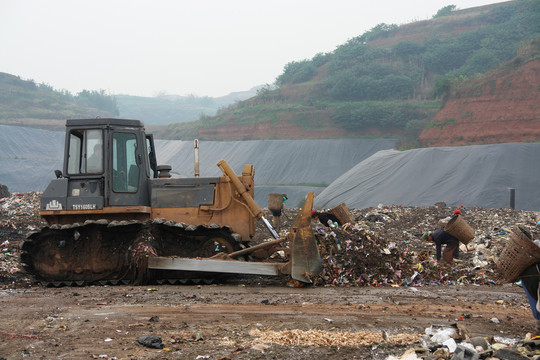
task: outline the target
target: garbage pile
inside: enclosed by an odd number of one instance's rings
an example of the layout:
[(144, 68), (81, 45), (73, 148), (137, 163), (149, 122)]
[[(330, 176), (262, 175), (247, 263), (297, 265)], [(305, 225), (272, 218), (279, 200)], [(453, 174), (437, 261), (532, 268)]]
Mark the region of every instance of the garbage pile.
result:
[(30, 279), (26, 278), (20, 270), (19, 251), (19, 243), (25, 239), (27, 233), (37, 230), (45, 225), (39, 214), (39, 205), (40, 193), (15, 193), (5, 197), (0, 198), (0, 286), (3, 287), (16, 283), (29, 283)]
[[(540, 238), (539, 212), (516, 210), (509, 208), (495, 209), (459, 207), (463, 217), (475, 231), (475, 238), (466, 245), (460, 244), (460, 256), (451, 264), (435, 261), (435, 245), (422, 239), (422, 233), (441, 227), (441, 220), (449, 218), (457, 208), (439, 204), (428, 207), (379, 206), (375, 208), (349, 210), (355, 222), (340, 225), (325, 226), (319, 222), (312, 222), (323, 263), (323, 271), (315, 280), (316, 286), (415, 286), (469, 284), (483, 285), (502, 284), (502, 279), (496, 268), (496, 262), (515, 225), (523, 225), (530, 229), (535, 239)], [(39, 215), (39, 193), (15, 193), (0, 199), (0, 286), (28, 280), (22, 274), (19, 261), (19, 244), (29, 232), (37, 230), (46, 225)], [(298, 209), (285, 209), (282, 230), (287, 230), (298, 214)], [(260, 240), (269, 235), (267, 229), (258, 221), (256, 239)]]
[(443, 206), (423, 207), (380, 206), (376, 208), (362, 209), (355, 209), (351, 211), (356, 220), (354, 224), (326, 227), (319, 223), (315, 229), (323, 264), (323, 272), (316, 280), (316, 285), (357, 286), (410, 286), (472, 284), (480, 285), (501, 284), (502, 279), (496, 268), (496, 261), (513, 229), (517, 225), (524, 225), (538, 238), (537, 226), (540, 214), (535, 212), (515, 210), (509, 208), (497, 209), (471, 208), (461, 207), (462, 215), (475, 231), (475, 238), (466, 245), (460, 243), (460, 256), (451, 264), (437, 261), (434, 243), (423, 240), (423, 233), (443, 226), (456, 209)]

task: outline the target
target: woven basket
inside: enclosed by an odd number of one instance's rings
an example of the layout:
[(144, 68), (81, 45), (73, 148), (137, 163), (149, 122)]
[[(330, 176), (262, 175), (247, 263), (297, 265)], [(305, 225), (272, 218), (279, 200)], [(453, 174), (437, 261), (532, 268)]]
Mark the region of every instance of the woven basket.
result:
[(283, 200), (283, 196), (282, 194), (274, 193), (270, 193), (268, 196), (268, 209), (272, 211), (280, 211), (282, 208)]
[(529, 231), (523, 227), (517, 227), (510, 233), (510, 237), (500, 255), (496, 265), (501, 274), (506, 282), (516, 282), (523, 271), (530, 266), (540, 261), (540, 247), (535, 244)]
[(449, 215), (447, 218), (440, 219), (437, 224), (437, 228), (443, 228), (447, 225), (451, 218)]
[(474, 229), (470, 226), (468, 224), (463, 218), (463, 217), (456, 213), (444, 228), (444, 231), (456, 238), (461, 242), (466, 245), (474, 238), (475, 234)]
[(331, 213), (337, 217), (341, 224), (344, 224), (349, 223), (354, 224), (355, 222), (353, 217), (350, 212), (345, 203), (341, 203), (341, 204), (331, 209), (330, 212)]

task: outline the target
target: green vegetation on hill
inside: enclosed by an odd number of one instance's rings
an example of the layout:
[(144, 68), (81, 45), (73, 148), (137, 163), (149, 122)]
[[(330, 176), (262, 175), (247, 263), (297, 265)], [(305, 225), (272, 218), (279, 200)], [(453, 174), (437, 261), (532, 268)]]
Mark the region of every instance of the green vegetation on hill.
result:
[[(320, 97), (343, 100), (373, 100), (406, 99), (413, 97), (419, 92), (432, 88), (434, 82), (425, 79), (446, 76), (469, 76), (479, 73), (483, 73), (495, 66), (516, 56), (521, 42), (532, 40), (540, 34), (540, 2), (535, 0), (521, 0), (497, 6), (486, 12), (482, 12), (475, 16), (462, 17), (455, 11), (456, 20), (450, 14), (443, 18), (439, 16), (432, 20), (436, 32), (420, 34), (413, 40), (398, 40), (403, 35), (398, 26), (382, 24), (338, 47), (333, 53), (316, 55), (313, 59), (286, 64), (284, 71), (276, 80), (279, 87), (312, 80), (318, 73), (317, 69), (326, 66), (326, 72), (311, 92)], [(393, 37), (397, 39), (387, 46), (371, 45), (378, 40)], [(407, 30), (407, 26), (403, 26), (403, 31)]]
[(104, 90), (98, 91), (83, 90), (75, 96), (66, 90), (58, 91), (46, 84), (37, 84), (32, 80), (23, 80), (16, 76), (0, 72), (0, 122), (7, 123), (18, 123), (39, 126), (43, 120), (64, 120), (68, 118), (118, 116), (118, 111), (115, 98), (106, 94)]
[(330, 53), (318, 53), (311, 59), (289, 62), (276, 80), (277, 89), (264, 88), (253, 98), (223, 109), (214, 117), (204, 117), (194, 124), (167, 127), (167, 136), (181, 138), (197, 135), (196, 129), (264, 121), (289, 120), (306, 128), (315, 127), (323, 120), (345, 129), (350, 135), (362, 136), (365, 129), (371, 128), (400, 130), (413, 139), (429, 123), (440, 108), (449, 92), (454, 79), (465, 80), (486, 72), (516, 57), (520, 48), (540, 35), (540, 0), (518, 0), (509, 2), (462, 10), (456, 10), (453, 4), (439, 10), (433, 19), (399, 26), (391, 24), (380, 24), (363, 34), (351, 39)]
[[(483, 95), (482, 90), (487, 84), (491, 95), (495, 90), (495, 82), (494, 77), (497, 78), (510, 75), (510, 74), (521, 71), (522, 66), (531, 61), (540, 58), (540, 35), (535, 39), (528, 42), (522, 42), (518, 51), (518, 55), (510, 61), (503, 64), (484, 74), (475, 76), (473, 80), (463, 76), (451, 76), (441, 77), (436, 84), (436, 91), (447, 94), (455, 98), (475, 98)], [(511, 87), (512, 83), (508, 80), (504, 82), (506, 86)], [(540, 92), (540, 85), (536, 89), (531, 87), (530, 91), (536, 91)]]

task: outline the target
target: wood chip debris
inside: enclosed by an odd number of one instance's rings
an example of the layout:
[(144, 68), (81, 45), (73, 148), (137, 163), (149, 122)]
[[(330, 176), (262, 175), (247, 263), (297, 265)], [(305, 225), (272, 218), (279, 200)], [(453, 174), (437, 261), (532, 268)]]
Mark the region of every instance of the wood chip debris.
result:
[[(356, 332), (346, 331), (328, 331), (315, 329), (306, 331), (298, 329), (287, 330), (283, 331), (261, 331), (257, 329), (251, 331), (250, 335), (258, 337), (253, 343), (273, 343), (283, 345), (314, 346), (318, 347), (325, 346), (363, 346), (376, 344), (386, 342), (381, 332), (360, 331)], [(389, 342), (396, 344), (412, 344), (419, 341), (420, 334), (402, 334), (388, 335)]]

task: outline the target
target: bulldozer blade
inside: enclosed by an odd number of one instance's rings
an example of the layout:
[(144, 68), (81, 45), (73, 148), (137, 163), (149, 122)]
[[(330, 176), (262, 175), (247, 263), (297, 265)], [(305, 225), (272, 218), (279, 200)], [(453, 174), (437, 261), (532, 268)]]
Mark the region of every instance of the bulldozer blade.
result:
[(315, 237), (311, 228), (311, 214), (314, 195), (311, 191), (307, 196), (305, 203), (295, 222), (292, 227), (292, 263), (291, 276), (293, 279), (307, 283), (312, 283), (312, 277), (317, 275), (321, 272), (322, 264)]

